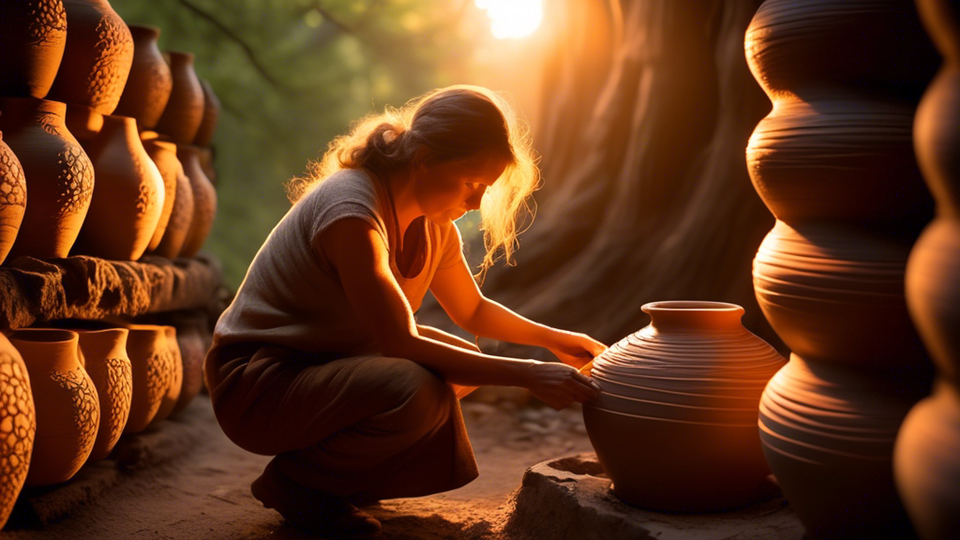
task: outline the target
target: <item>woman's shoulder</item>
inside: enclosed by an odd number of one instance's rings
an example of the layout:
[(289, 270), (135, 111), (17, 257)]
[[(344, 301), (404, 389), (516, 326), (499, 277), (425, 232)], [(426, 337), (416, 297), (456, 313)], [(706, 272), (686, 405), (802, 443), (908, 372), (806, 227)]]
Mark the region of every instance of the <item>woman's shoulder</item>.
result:
[(363, 196), (363, 198), (376, 197), (377, 192), (373, 180), (368, 173), (360, 169), (342, 169), (332, 174), (321, 182), (303, 198), (339, 198), (343, 196)]

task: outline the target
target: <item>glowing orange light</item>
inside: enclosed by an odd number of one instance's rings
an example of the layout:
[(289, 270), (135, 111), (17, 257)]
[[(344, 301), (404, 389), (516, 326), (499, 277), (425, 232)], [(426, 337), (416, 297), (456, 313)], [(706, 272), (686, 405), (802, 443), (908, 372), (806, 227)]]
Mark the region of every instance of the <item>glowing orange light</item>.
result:
[(542, 0), (474, 0), (478, 8), (486, 11), (491, 20), (491, 32), (497, 39), (519, 38), (526, 37), (538, 29), (543, 19), (543, 9)]

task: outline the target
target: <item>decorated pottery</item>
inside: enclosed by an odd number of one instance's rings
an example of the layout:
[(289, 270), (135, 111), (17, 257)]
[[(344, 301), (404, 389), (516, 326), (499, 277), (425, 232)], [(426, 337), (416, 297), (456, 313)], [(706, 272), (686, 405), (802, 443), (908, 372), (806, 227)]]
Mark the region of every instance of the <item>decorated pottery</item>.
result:
[(739, 507), (763, 497), (770, 492), (766, 477), (770, 472), (763, 458), (756, 427), (760, 395), (769, 378), (784, 364), (784, 358), (765, 342), (741, 326), (742, 307), (719, 302), (671, 301), (645, 304), (641, 309), (652, 317), (650, 325), (616, 343), (594, 361), (591, 377), (603, 388), (599, 398), (584, 405), (584, 423), (600, 462), (613, 483), (614, 494), (631, 505), (659, 510), (694, 512)]
[(100, 411), (100, 427), (89, 461), (96, 461), (107, 457), (121, 436), (129, 416), (132, 396), (132, 378), (131, 363), (126, 351), (127, 330), (122, 327), (98, 330), (75, 330), (79, 336), (79, 349), (82, 362), (98, 392)]
[(0, 133), (0, 264), (4, 261), (15, 240), (24, 216), (26, 201), (26, 186), (22, 167), (15, 154), (2, 140), (2, 133)]
[(106, 0), (62, 0), (66, 11), (68, 31), (65, 52), (56, 78), (48, 96), (52, 100), (88, 106), (97, 112), (106, 115), (113, 113), (119, 101), (132, 65), (134, 50), (133, 39), (126, 25)]
[(176, 193), (167, 226), (161, 241), (153, 253), (162, 256), (175, 259), (181, 252), (189, 234), (194, 211), (194, 199), (193, 190), (190, 180), (184, 172), (182, 165), (178, 159), (176, 173)]
[(176, 337), (181, 356), (183, 367), (183, 382), (179, 398), (174, 409), (173, 414), (185, 409), (202, 389), (203, 385), (203, 376), (202, 367), (207, 350), (204, 342), (202, 326), (205, 322), (205, 318), (201, 315), (197, 317), (186, 318), (176, 325)]
[(169, 100), (173, 84), (172, 74), (157, 45), (160, 29), (152, 26), (128, 25), (134, 41), (134, 55), (131, 69), (119, 103), (114, 113), (120, 116), (127, 116), (135, 118), (139, 128), (149, 130), (155, 127)]
[(94, 256), (112, 260), (136, 260), (145, 252), (159, 221), (164, 206), (165, 188), (160, 172), (143, 147), (134, 119), (128, 117), (106, 116), (101, 132), (87, 147), (96, 172), (97, 179), (89, 214), (84, 224), (74, 253)]
[(178, 157), (183, 165), (185, 173), (190, 180), (193, 196), (194, 210), (189, 232), (179, 256), (184, 257), (193, 257), (204, 244), (212, 228), (217, 208), (217, 195), (215, 189), (205, 175), (200, 164), (198, 151), (197, 147), (180, 145), (178, 149)]
[(199, 147), (207, 147), (212, 143), (218, 120), (221, 105), (209, 82), (205, 80), (200, 80), (204, 98), (204, 108), (202, 120), (192, 144)]
[(162, 326), (165, 334), (167, 351), (165, 357), (168, 363), (167, 369), (170, 371), (171, 375), (168, 380), (168, 384), (159, 408), (152, 422), (153, 425), (169, 417), (175, 408), (181, 393), (183, 381), (183, 363), (177, 339), (176, 329), (171, 326)]
[(7, 0), (0, 3), (0, 58), (0, 96), (45, 98), (52, 86), (62, 59), (66, 42), (66, 15), (61, 0)]
[(100, 413), (98, 394), (92, 381), (80, 362), (78, 351), (78, 334), (67, 330), (27, 329), (12, 332), (8, 338), (21, 354), (28, 371), (36, 409), (37, 429), (26, 486), (46, 486), (64, 482), (72, 478), (88, 458), (93, 448), (99, 427)]
[(158, 222), (147, 248), (147, 253), (156, 251), (167, 229), (174, 207), (175, 200), (177, 193), (177, 184), (183, 172), (182, 166), (176, 156), (176, 145), (170, 142), (160, 141), (156, 139), (143, 140), (144, 149), (157, 167), (164, 184), (164, 202)]
[(170, 51), (167, 54), (173, 79), (173, 84), (171, 94), (163, 113), (156, 126), (156, 131), (171, 138), (179, 145), (188, 145), (193, 142), (204, 118), (204, 99), (203, 89), (194, 69), (194, 58), (191, 53)]
[(20, 354), (4, 335), (0, 334), (0, 530), (4, 526), (11, 512), (25, 480), (30, 463), (36, 430), (36, 418), (33, 398), (27, 369)]
[(20, 229), (9, 257), (24, 255), (43, 258), (66, 257), (76, 239), (88, 211), (94, 186), (94, 172), (90, 159), (64, 124), (65, 104), (56, 102), (31, 98), (0, 98), (0, 127), (6, 143), (15, 153), (21, 164), (27, 185), (28, 202)]
[(128, 326), (127, 352), (132, 364), (133, 393), (130, 416), (123, 433), (139, 433), (149, 425), (156, 415), (169, 391), (172, 382), (176, 376), (174, 369), (172, 352), (168, 346), (166, 332), (163, 326), (133, 324)]

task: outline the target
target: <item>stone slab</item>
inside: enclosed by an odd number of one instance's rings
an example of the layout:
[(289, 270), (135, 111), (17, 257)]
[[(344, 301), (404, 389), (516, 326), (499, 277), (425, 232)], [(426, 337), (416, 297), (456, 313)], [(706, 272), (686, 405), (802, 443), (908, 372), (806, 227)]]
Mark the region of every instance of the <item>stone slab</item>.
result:
[(510, 514), (504, 528), (504, 537), (516, 540), (575, 538), (579, 540), (723, 540), (737, 538), (760, 540), (800, 540), (804, 534), (803, 526), (782, 497), (778, 497), (740, 509), (719, 513), (687, 514), (657, 512), (635, 508), (620, 501), (609, 488), (611, 483), (604, 474), (595, 454), (586, 453), (544, 461), (527, 470), (518, 489), (514, 493), (510, 502)]

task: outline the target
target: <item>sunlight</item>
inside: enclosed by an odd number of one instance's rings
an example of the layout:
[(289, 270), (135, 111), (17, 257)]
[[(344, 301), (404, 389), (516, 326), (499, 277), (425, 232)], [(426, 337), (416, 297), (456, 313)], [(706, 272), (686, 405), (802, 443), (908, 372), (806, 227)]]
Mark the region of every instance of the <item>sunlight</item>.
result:
[(543, 14), (542, 0), (474, 0), (478, 8), (486, 11), (491, 20), (491, 32), (498, 39), (520, 38), (528, 36), (537, 30), (542, 22)]

